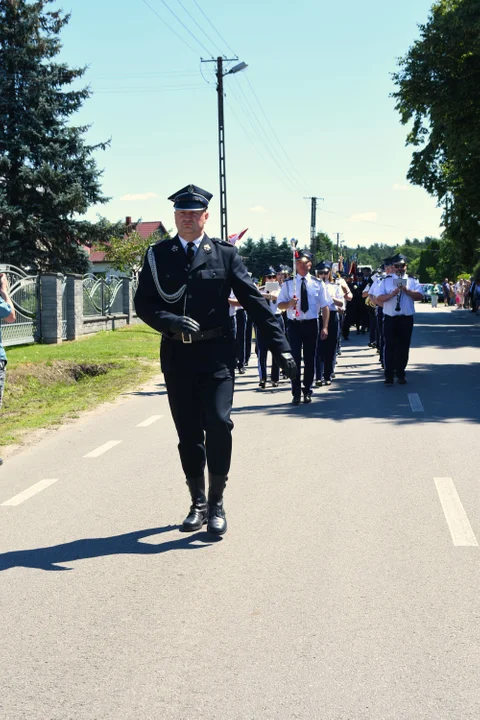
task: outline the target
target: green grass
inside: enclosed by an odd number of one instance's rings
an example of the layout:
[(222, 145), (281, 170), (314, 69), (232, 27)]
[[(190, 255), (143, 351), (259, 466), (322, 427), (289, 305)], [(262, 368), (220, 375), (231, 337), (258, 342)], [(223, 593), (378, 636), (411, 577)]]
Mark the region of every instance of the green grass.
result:
[(59, 345), (36, 345), (7, 348), (7, 377), (1, 421), (0, 446), (20, 442), (29, 430), (47, 427), (78, 415), (81, 411), (90, 409), (103, 402), (116, 398), (119, 394), (144, 382), (159, 372), (159, 334), (142, 324), (111, 331), (101, 332), (74, 342), (65, 342)]

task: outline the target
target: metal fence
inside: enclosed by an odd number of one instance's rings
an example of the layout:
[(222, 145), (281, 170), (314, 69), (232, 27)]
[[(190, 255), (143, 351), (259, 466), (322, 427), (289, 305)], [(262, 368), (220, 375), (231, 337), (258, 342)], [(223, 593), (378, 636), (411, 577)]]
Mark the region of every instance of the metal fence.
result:
[(116, 278), (107, 279), (90, 274), (84, 276), (83, 283), (83, 309), (85, 317), (102, 316), (123, 313), (122, 279)]
[(0, 268), (7, 276), (10, 287), (9, 293), (16, 312), (16, 320), (10, 324), (2, 323), (2, 342), (4, 346), (9, 346), (33, 343), (37, 334), (38, 302), (39, 293), (37, 276), (30, 276), (20, 269), (12, 265), (7, 265)]

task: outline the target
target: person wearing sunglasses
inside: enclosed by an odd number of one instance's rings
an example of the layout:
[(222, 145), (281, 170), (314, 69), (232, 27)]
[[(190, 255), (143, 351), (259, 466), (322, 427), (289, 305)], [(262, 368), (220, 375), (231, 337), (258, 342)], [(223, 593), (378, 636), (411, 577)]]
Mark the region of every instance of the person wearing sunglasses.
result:
[(411, 339), (413, 329), (415, 308), (414, 303), (424, 298), (422, 287), (416, 278), (407, 275), (407, 259), (403, 254), (398, 254), (392, 258), (394, 274), (383, 279), (378, 288), (377, 300), (383, 304), (384, 332), (384, 369), (386, 385), (393, 385), (395, 375), (400, 384), (406, 384), (405, 371), (408, 362)]

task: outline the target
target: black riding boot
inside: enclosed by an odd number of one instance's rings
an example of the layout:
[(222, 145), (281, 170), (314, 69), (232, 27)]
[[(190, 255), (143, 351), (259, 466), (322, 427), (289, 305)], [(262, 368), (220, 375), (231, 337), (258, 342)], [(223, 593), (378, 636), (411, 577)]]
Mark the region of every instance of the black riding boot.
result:
[(188, 515), (182, 523), (182, 530), (190, 532), (200, 530), (207, 521), (208, 513), (208, 507), (205, 492), (205, 478), (203, 476), (196, 478), (187, 478), (186, 482), (189, 488), (192, 500), (192, 504)]
[(212, 533), (220, 535), (224, 534), (227, 529), (227, 524), (225, 512), (223, 506), (223, 493), (228, 477), (221, 475), (214, 475), (209, 473), (208, 513), (208, 521), (207, 530)]

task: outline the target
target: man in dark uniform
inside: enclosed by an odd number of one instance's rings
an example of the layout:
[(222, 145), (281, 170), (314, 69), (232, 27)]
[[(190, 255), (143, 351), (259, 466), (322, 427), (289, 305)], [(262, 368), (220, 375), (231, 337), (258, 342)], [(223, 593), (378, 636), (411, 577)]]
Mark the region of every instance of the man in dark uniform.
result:
[[(135, 305), (138, 316), (151, 327), (162, 333), (161, 361), (171, 410), (179, 438), (179, 453), (192, 499), (191, 509), (182, 526), (185, 531), (199, 530), (208, 520), (208, 531), (219, 534), (226, 532), (227, 526), (223, 502), (223, 494), (230, 466), (233, 424), (230, 418), (233, 398), (235, 358), (235, 341), (228, 300), (232, 292), (263, 332), (265, 339), (284, 371), (291, 377), (295, 376), (296, 368), (288, 342), (265, 301), (252, 282), (234, 246), (227, 242), (209, 237), (203, 232), (208, 216), (208, 203), (213, 195), (191, 184), (168, 198), (174, 202), (175, 220), (178, 233), (173, 239), (158, 242), (148, 249), (135, 298)], [(204, 471), (207, 462), (209, 473), (208, 504), (206, 499)]]

